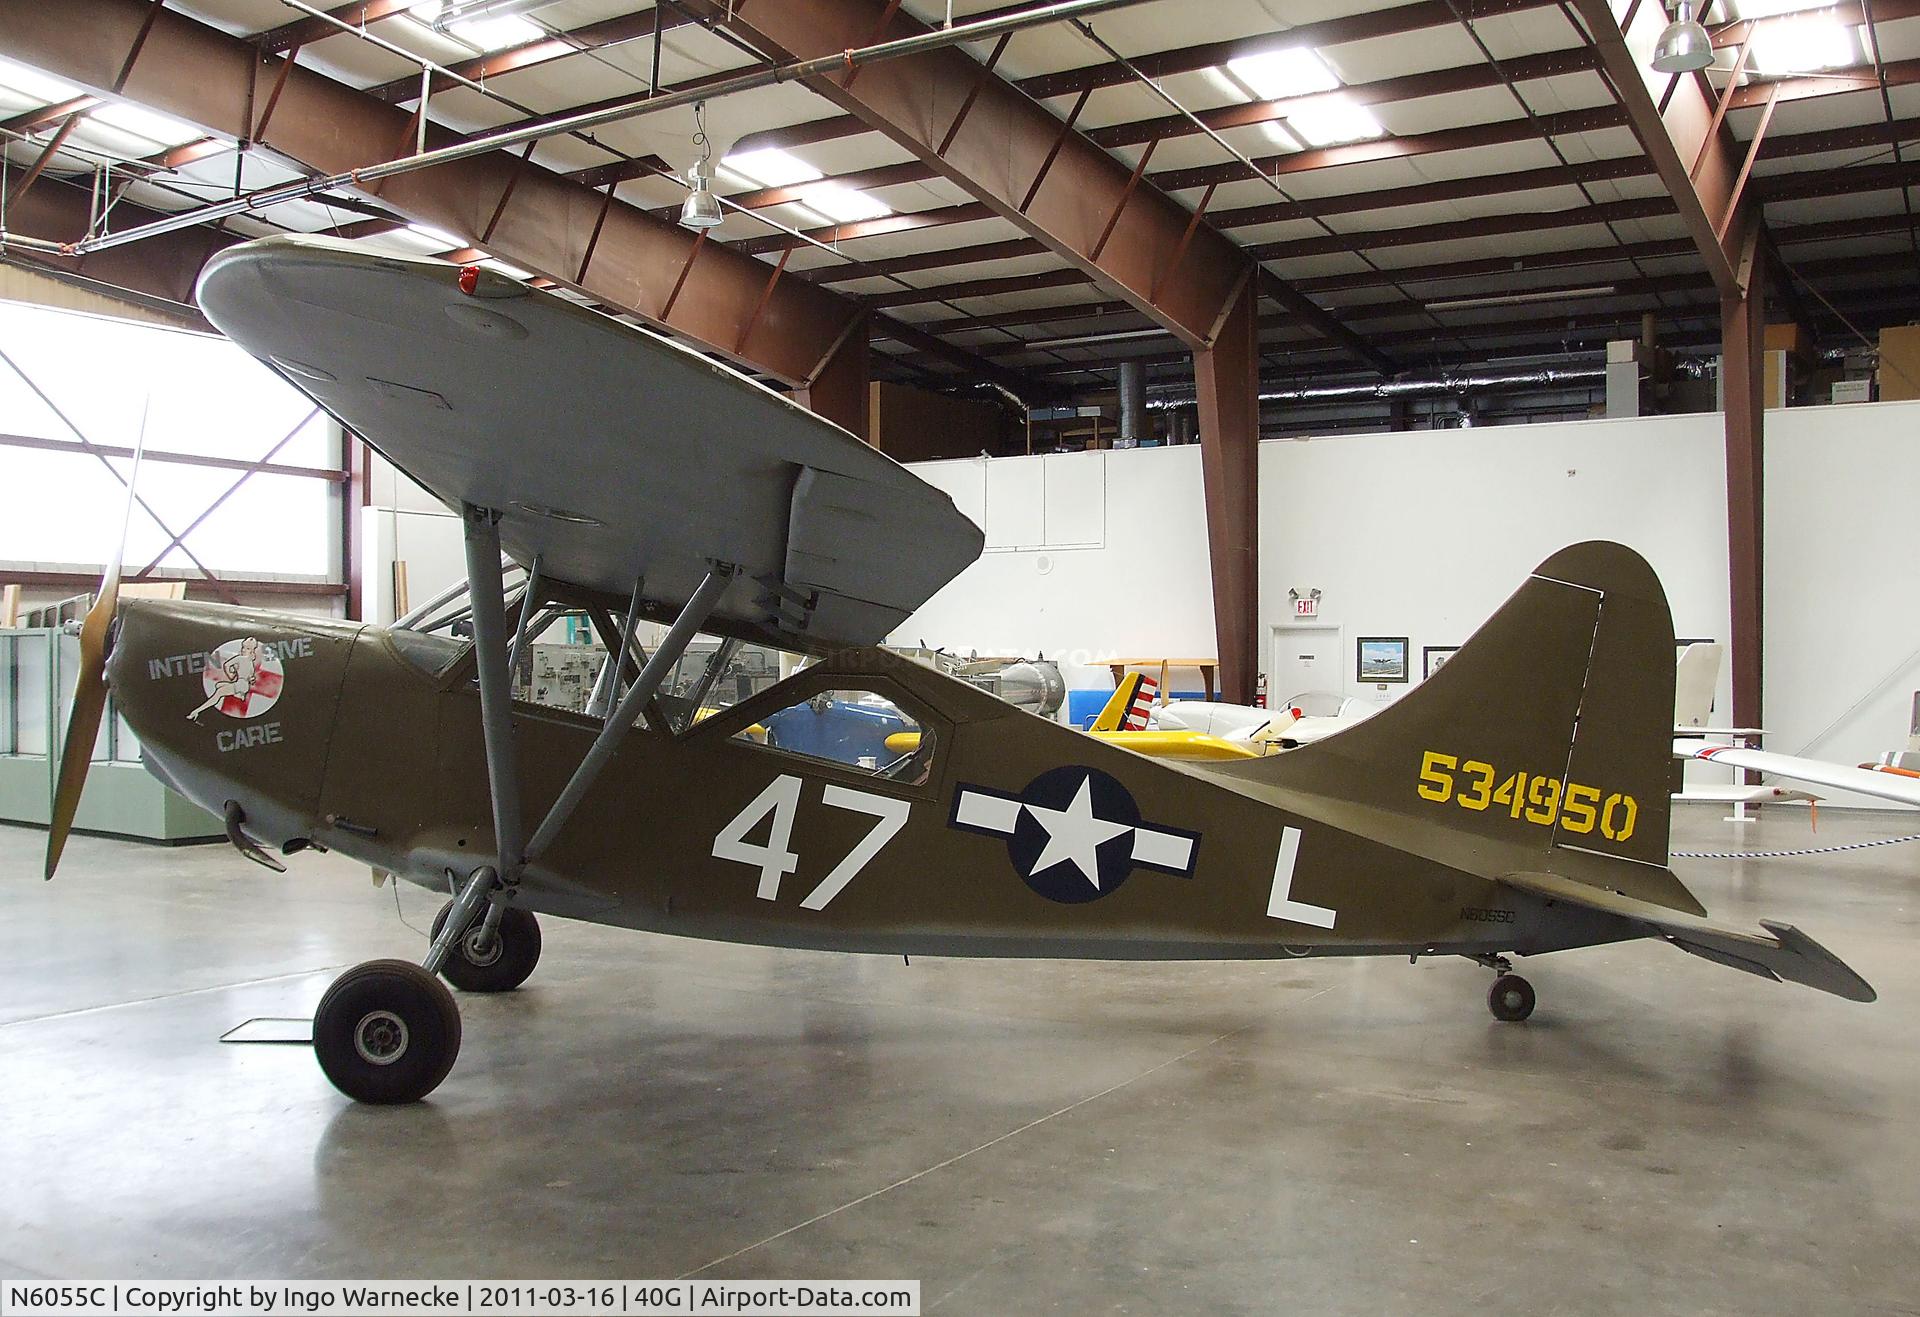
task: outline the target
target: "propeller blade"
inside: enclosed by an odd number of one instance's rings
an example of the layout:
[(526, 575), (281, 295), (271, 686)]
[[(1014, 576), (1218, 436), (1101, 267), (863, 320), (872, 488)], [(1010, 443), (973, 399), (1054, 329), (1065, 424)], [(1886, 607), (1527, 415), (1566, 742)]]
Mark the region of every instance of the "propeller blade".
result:
[(136, 483), (143, 450), (150, 395), (143, 409), (132, 465), (127, 478), (127, 497), (118, 549), (108, 565), (98, 596), (82, 623), (80, 635), (80, 664), (52, 805), (43, 879), (51, 880), (62, 855), (82, 795), (107, 697), (105, 670), (111, 627), (116, 613), (127, 539), (134, 506)]

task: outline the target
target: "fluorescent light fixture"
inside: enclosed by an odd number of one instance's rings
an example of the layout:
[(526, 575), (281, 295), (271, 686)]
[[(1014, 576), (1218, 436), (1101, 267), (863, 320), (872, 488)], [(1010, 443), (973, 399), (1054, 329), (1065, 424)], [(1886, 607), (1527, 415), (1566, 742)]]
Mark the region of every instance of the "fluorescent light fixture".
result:
[(0, 56), (0, 87), (15, 91), (41, 105), (53, 105), (69, 101), (83, 94), (79, 87), (20, 62)]
[(824, 178), (823, 172), (783, 149), (770, 147), (729, 154), (721, 162), (723, 167), (763, 188), (785, 187), (818, 181)]
[(805, 206), (835, 222), (844, 223), (874, 219), (893, 214), (891, 207), (866, 193), (837, 183), (823, 182), (805, 189), (803, 195)]
[(1520, 305), (1534, 303), (1607, 296), (1617, 293), (1617, 285), (1609, 284), (1565, 289), (1544, 289), (1527, 292), (1469, 297), (1431, 301), (1425, 304), (1427, 310), (1449, 310)]
[(464, 241), (443, 230), (416, 223), (407, 223), (406, 229), (425, 240), (439, 244), (447, 249), (461, 248), (467, 245)]
[(1334, 90), (1341, 86), (1340, 79), (1314, 51), (1303, 46), (1277, 49), (1229, 60), (1226, 66), (1227, 73), (1257, 99), (1274, 100), (1314, 94)]
[(424, 0), (408, 8), (408, 15), (437, 33), (450, 36), (480, 53), (487, 54), (544, 38), (548, 35), (544, 29), (517, 14), (491, 11), (483, 14), (472, 5), (446, 4), (439, 0)]
[(1023, 346), (1028, 349), (1041, 349), (1072, 346), (1080, 346), (1146, 338), (1167, 337), (1167, 330), (1156, 328), (1125, 331), (1100, 332), (1062, 337), (1027, 341)]
[(435, 26), (444, 29), (454, 24), (481, 19), (525, 14), (554, 4), (558, 0), (448, 0), (433, 6), (437, 11), (432, 20)]
[(483, 266), (498, 272), (510, 278), (524, 282), (534, 277), (531, 272), (525, 270), (507, 263), (496, 258), (488, 257), (479, 262)]
[(196, 128), (170, 116), (125, 102), (101, 105), (90, 113), (89, 118), (143, 138), (161, 147), (171, 147), (202, 139), (206, 135)]
[(1289, 126), (1298, 137), (1311, 146), (1320, 147), (1386, 136), (1386, 129), (1368, 109), (1343, 93), (1317, 98), (1290, 110), (1287, 116)]
[(1789, 75), (1859, 63), (1862, 55), (1857, 28), (1848, 27), (1829, 15), (1757, 24), (1752, 36), (1750, 63), (1755, 71), (1767, 75)]

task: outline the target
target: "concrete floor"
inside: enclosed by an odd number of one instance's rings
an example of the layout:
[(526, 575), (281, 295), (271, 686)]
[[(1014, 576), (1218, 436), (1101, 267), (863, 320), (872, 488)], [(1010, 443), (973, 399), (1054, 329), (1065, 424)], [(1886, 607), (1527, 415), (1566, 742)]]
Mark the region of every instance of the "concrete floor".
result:
[[(219, 1046), (216, 1036), (247, 1017), (307, 1014), (333, 975), (355, 960), (424, 950), (361, 870), (333, 857), (302, 856), (279, 878), (218, 847), (167, 850), (81, 837), (55, 884), (38, 881), (42, 833), (1, 827), (0, 1275), (123, 1277), (919, 1277), (927, 1312), (1920, 1312), (1920, 843), (1807, 860), (1678, 863), (1716, 917), (1796, 921), (1874, 981), (1882, 1000), (1867, 1007), (1749, 978), (1650, 942), (1562, 954), (1525, 964), (1542, 1004), (1528, 1025), (1496, 1025), (1485, 1011), (1486, 972), (1461, 960), (1188, 965), (900, 961), (700, 944), (546, 920), (546, 959), (524, 991), (464, 1001), (465, 1048), (452, 1077), (426, 1105), (360, 1109), (335, 1094), (303, 1047)], [(1750, 849), (1843, 842), (1917, 830), (1913, 816), (1826, 814), (1814, 839), (1801, 812), (1778, 813), (1740, 839)], [(1676, 849), (1724, 850), (1736, 844), (1718, 810), (1694, 810), (1676, 827)], [(424, 928), (437, 902), (408, 886), (406, 917)]]

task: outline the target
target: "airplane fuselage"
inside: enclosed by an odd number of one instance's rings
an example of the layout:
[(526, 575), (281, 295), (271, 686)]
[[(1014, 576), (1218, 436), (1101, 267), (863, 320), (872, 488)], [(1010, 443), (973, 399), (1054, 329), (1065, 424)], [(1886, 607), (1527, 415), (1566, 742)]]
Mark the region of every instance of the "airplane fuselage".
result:
[[(1150, 959), (1544, 951), (1637, 935), (1626, 921), (1551, 904), (1328, 820), (1332, 806), (1202, 768), (1154, 762), (1023, 712), (963, 683), (875, 649), (841, 651), (768, 692), (676, 734), (645, 725), (633, 731), (550, 850), (527, 863), (511, 899), (534, 910), (618, 926), (720, 940), (861, 952)], [(374, 626), (202, 604), (135, 601), (124, 606), (108, 678), (157, 775), (215, 814), (237, 801), (249, 836), (289, 851), (314, 843), (444, 892), (480, 865), (496, 862), (472, 653), (461, 645)], [(923, 780), (907, 781), (770, 748), (733, 734), (790, 702), (840, 687), (873, 690), (914, 713), (934, 742)], [(602, 727), (598, 718), (521, 703), (513, 707), (523, 817), (537, 823)]]

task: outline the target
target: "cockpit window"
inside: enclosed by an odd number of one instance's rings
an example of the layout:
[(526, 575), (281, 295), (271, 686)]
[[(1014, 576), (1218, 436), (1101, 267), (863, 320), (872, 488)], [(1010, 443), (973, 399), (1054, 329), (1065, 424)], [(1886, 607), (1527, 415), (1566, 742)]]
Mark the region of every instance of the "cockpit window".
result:
[(770, 688), (782, 678), (782, 652), (769, 646), (702, 634), (696, 637), (662, 683), (657, 699), (672, 731), (678, 733)]
[(908, 785), (923, 785), (930, 779), (936, 747), (936, 732), (885, 694), (856, 686), (819, 690), (769, 714), (733, 734), (733, 740), (833, 764)]

